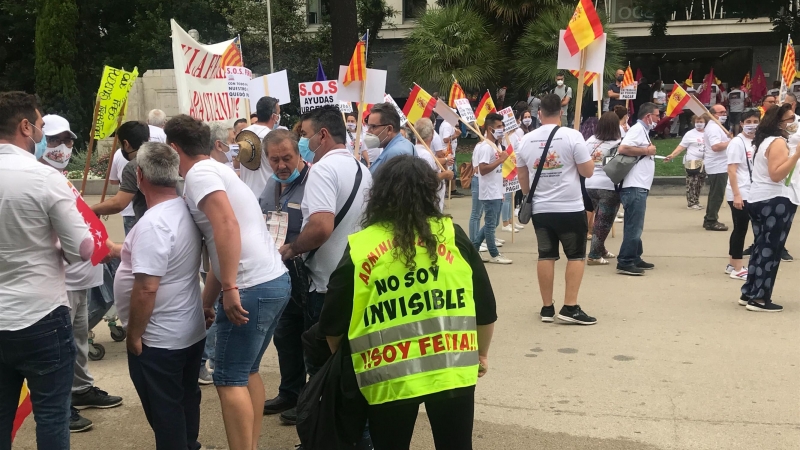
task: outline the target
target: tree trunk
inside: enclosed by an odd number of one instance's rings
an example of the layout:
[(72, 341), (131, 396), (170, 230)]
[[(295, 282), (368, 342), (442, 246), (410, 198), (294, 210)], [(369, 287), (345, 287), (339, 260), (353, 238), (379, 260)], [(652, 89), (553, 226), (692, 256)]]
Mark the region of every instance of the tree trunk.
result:
[(348, 65), (350, 61), (355, 44), (358, 40), (357, 21), (356, 0), (329, 0), (330, 9), (331, 35), (331, 49), (332, 61), (334, 65), (334, 77), (338, 77), (338, 67), (341, 65)]

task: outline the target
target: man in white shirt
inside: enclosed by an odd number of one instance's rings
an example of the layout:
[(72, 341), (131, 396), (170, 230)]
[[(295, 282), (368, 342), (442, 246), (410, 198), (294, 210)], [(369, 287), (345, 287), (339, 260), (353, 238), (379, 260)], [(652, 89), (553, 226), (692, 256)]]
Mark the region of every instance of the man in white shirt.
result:
[(71, 263), (90, 261), (95, 247), (90, 231), (76, 205), (76, 196), (71, 186), (62, 174), (36, 161), (34, 156), (37, 146), (46, 146), (42, 116), (38, 111), (35, 96), (21, 92), (0, 92), (0, 190), (4, 198), (0, 205), (0, 330), (0, 414), (4, 420), (0, 440), (5, 448), (10, 448), (10, 432), (23, 382), (27, 382), (36, 423), (37, 447), (41, 449), (68, 450), (70, 446), (69, 429), (69, 407), (75, 357), (75, 349), (65, 282), (64, 261)]
[[(457, 150), (458, 138), (461, 134), (461, 131), (459, 127), (455, 127), (446, 121), (443, 121), (437, 134), (444, 146), (443, 150), (435, 155), (440, 158), (445, 158), (450, 157), (454, 158)], [(456, 188), (454, 183), (450, 181), (451, 191), (451, 195), (455, 197), (464, 197)], [(445, 166), (446, 169), (454, 172), (454, 178), (455, 176), (456, 168), (454, 162), (450, 165)]]
[(234, 130), (221, 122), (214, 122), (209, 124), (211, 136), (211, 158), (233, 169), (238, 168), (238, 161), (234, 164), (234, 160), (230, 147), (234, 143)]
[(643, 104), (638, 111), (638, 121), (629, 130), (621, 142), (618, 153), (624, 155), (638, 157), (638, 160), (622, 182), (622, 188), (620, 192), (620, 199), (625, 211), (625, 216), (622, 242), (617, 260), (617, 273), (628, 275), (644, 275), (644, 271), (654, 269), (655, 265), (644, 261), (641, 257), (643, 253), (642, 236), (648, 195), (654, 178), (655, 165), (653, 157), (656, 153), (656, 148), (650, 141), (649, 132), (654, 129), (659, 120), (660, 115), (656, 105), (648, 102)]
[(129, 373), (155, 437), (156, 448), (201, 448), (198, 442), (201, 394), (197, 377), (204, 345), (206, 328), (198, 277), (201, 255), (201, 236), (183, 199), (177, 196), (179, 157), (168, 145), (154, 142), (143, 144), (137, 155), (139, 185), (147, 200), (149, 209), (125, 240), (121, 252), (121, 263), (116, 273), (114, 287), (115, 301), (120, 319), (127, 332), (126, 342)]
[(555, 272), (555, 263), (559, 258), (559, 242), (568, 258), (565, 276), (566, 283), (564, 304), (557, 317), (564, 322), (586, 325), (596, 324), (596, 319), (586, 314), (577, 303), (579, 289), (583, 276), (588, 228), (581, 189), (580, 176), (591, 177), (594, 172), (594, 163), (581, 133), (575, 130), (558, 126), (560, 122), (560, 98), (554, 94), (548, 94), (542, 98), (539, 111), (540, 127), (524, 136), (516, 152), (518, 176), (523, 194), (528, 194), (539, 165), (544, 164), (540, 177), (536, 184), (532, 201), (532, 222), (537, 236), (539, 257), (537, 265), (538, 281), (543, 302), (540, 314), (542, 322), (553, 322), (555, 314), (553, 287)]
[(778, 97), (778, 96), (780, 92), (781, 82), (780, 80), (776, 80), (774, 81), (773, 82), (773, 86), (769, 91), (768, 89), (767, 95)]
[[(731, 138), (729, 133), (722, 128), (717, 122), (712, 120), (706, 125), (704, 133), (705, 148), (704, 169), (708, 176), (709, 192), (703, 226), (708, 231), (727, 231), (728, 227), (719, 221), (719, 211), (725, 196), (725, 189), (728, 179), (728, 161), (726, 150)], [(727, 120), (727, 110), (723, 105), (718, 104), (711, 107), (709, 111), (721, 124)]]
[(500, 148), (504, 137), (503, 117), (496, 113), (491, 113), (486, 116), (484, 126), (485, 130), (485, 140), (476, 145), (472, 158), (472, 163), (479, 178), (478, 199), (480, 203), (480, 209), (485, 213), (484, 226), (479, 229), (473, 240), (473, 245), (479, 250), (484, 240), (490, 257), (481, 252), (482, 259), (486, 262), (501, 264), (511, 264), (513, 261), (499, 253), (495, 239), (495, 230), (499, 221), (500, 211), (504, 194), (502, 170), (502, 166), (509, 154)]
[[(276, 327), (278, 317), (290, 298), (290, 281), (265, 222), (256, 197), (231, 169), (210, 159), (210, 131), (206, 125), (186, 115), (180, 115), (171, 119), (165, 127), (168, 143), (180, 156), (180, 172), (184, 179), (184, 197), (194, 220), (203, 235), (210, 263), (203, 295), (204, 312), (208, 321), (216, 316), (217, 336), (213, 380), (220, 398), (230, 448), (255, 449), (261, 427), (265, 394), (263, 383), (258, 373), (261, 359)], [(223, 300), (217, 301), (221, 291)]]
[(167, 121), (166, 113), (159, 109), (154, 109), (148, 112), (147, 122), (150, 132), (150, 136), (149, 140), (152, 142), (166, 143), (166, 136), (163, 129)]
[(731, 131), (738, 134), (740, 125), (742, 112), (744, 111), (747, 94), (746, 92), (737, 87), (731, 90), (728, 94), (728, 103), (730, 110), (730, 118), (729, 122), (731, 125)]
[[(252, 159), (245, 161), (242, 160), (242, 155), (240, 153), (240, 176), (242, 181), (249, 187), (256, 197), (260, 196), (267, 182), (273, 174), (271, 167), (267, 162), (267, 158), (262, 145), (261, 153), (257, 155), (252, 155)], [(257, 122), (244, 129), (254, 132), (263, 142), (264, 137), (274, 128), (280, 124), (280, 110), (279, 100), (273, 97), (265, 96), (258, 101), (256, 108)]]
[[(450, 170), (443, 171), (441, 167), (447, 168), (453, 164), (453, 160), (452, 156), (446, 157), (433, 154), (431, 145), (435, 138), (435, 133), (433, 124), (429, 118), (420, 118), (414, 126), (424, 143), (420, 142), (416, 143), (416, 156), (424, 160), (437, 174), (439, 181), (439, 187), (437, 194), (439, 201), (438, 203), (440, 211), (444, 212), (444, 202), (446, 194), (447, 181), (453, 179), (453, 172)], [(424, 148), (426, 143), (429, 148)]]

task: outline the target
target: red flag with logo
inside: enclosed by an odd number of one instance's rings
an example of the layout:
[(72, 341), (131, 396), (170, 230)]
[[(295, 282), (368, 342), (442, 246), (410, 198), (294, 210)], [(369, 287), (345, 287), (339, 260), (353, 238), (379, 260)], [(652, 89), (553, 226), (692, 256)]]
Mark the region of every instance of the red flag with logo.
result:
[(87, 226), (89, 227), (94, 244), (94, 250), (91, 259), (92, 265), (97, 266), (110, 252), (106, 244), (108, 238), (108, 234), (106, 229), (102, 222), (92, 210), (71, 183), (69, 185), (76, 197), (76, 203), (78, 211), (80, 212)]

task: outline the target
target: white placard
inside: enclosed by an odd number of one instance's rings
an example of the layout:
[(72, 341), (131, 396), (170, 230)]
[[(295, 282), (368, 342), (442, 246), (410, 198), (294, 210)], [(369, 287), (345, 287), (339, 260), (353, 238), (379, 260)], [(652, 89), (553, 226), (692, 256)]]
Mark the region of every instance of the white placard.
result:
[(279, 104), (283, 105), (291, 102), (291, 100), (286, 69), (282, 71), (277, 72), (254, 79), (249, 82), (250, 96), (250, 105), (251, 113), (256, 112), (256, 107), (258, 100), (265, 96), (270, 96), (279, 100)]
[(450, 108), (443, 100), (439, 99), (434, 109), (435, 112), (447, 122), (455, 127), (459, 127), (459, 117), (454, 110)]
[(513, 179), (509, 180), (503, 180), (504, 192), (507, 193), (513, 193), (521, 189), (518, 177), (514, 177)]
[(403, 112), (399, 107), (397, 104), (389, 94), (385, 94), (384, 97), (383, 101), (387, 103), (391, 103), (397, 112), (400, 117), (400, 125), (403, 126), (409, 121)]
[(474, 112), (468, 99), (464, 98), (456, 99), (455, 102), (459, 114), (464, 122), (471, 123), (476, 121), (476, 116), (475, 118)]
[(352, 103), (350, 102), (343, 101), (339, 101), (339, 108), (342, 113), (348, 114), (353, 112), (353, 110)]
[[(596, 39), (583, 50), (586, 54), (586, 65), (585, 70), (602, 74), (604, 73), (607, 34), (605, 32), (602, 36)], [(564, 40), (565, 30), (560, 30), (557, 68), (563, 70), (580, 70), (580, 65), (581, 53), (572, 56), (569, 51)]]
[(248, 68), (233, 66), (225, 67), (228, 91), (229, 98), (249, 98), (249, 82), (252, 78), (252, 72)]
[(634, 87), (630, 87), (628, 88), (624, 88), (620, 89), (620, 95), (619, 99), (624, 100), (635, 100), (636, 98), (636, 88)]
[(518, 124), (514, 115), (513, 109), (511, 107), (507, 107), (497, 112), (503, 116), (503, 121), (505, 133), (509, 133), (519, 128), (519, 124)]
[[(371, 69), (367, 69), (367, 76), (365, 98), (365, 103), (370, 104), (376, 104), (384, 101), (387, 72), (383, 70)], [(348, 66), (340, 66), (338, 81), (339, 83), (339, 101), (361, 102), (361, 86), (362, 82), (358, 81), (351, 82), (348, 86), (344, 86), (343, 82)]]
[(299, 89), (300, 109), (302, 114), (317, 108), (329, 105), (339, 107), (338, 94), (338, 84), (336, 80), (329, 80), (327, 81), (320, 81), (299, 83)]

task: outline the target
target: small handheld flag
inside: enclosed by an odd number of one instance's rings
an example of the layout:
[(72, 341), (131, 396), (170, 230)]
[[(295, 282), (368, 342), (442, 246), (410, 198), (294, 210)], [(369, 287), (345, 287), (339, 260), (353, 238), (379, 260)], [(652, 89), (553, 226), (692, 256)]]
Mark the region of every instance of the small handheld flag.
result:
[(428, 93), (418, 85), (415, 84), (413, 89), (411, 91), (403, 109), (403, 114), (407, 117), (408, 121), (414, 124), (421, 118), (429, 118), (436, 105), (436, 100)]
[(796, 56), (791, 37), (789, 37), (786, 48), (781, 68), (781, 71), (783, 82), (786, 86), (791, 86), (794, 82), (796, 72)]
[(452, 108), (456, 108), (455, 101), (462, 98), (466, 98), (465, 93), (460, 85), (457, 80), (454, 80), (448, 98), (448, 106)]
[(476, 122), (479, 126), (483, 126), (486, 116), (491, 113), (496, 113), (497, 111), (491, 96), (488, 90), (487, 91), (482, 98), (475, 112), (476, 116)]
[(666, 115), (670, 117), (677, 117), (682, 112), (683, 108), (688, 102), (690, 99), (688, 94), (676, 81), (668, 99), (666, 110)]
[(243, 62), (241, 50), (240, 39), (238, 35), (233, 41), (226, 49), (223, 53), (220, 58), (220, 67), (235, 66), (239, 67), (243, 66)]
[(571, 55), (575, 55), (585, 48), (595, 40), (603, 35), (603, 27), (592, 0), (580, 0), (564, 34), (564, 41)]
[(354, 81), (365, 81), (367, 72), (366, 61), (366, 44), (368, 40), (369, 31), (362, 37), (357, 43), (352, 57), (343, 81), (344, 86), (347, 86)]

